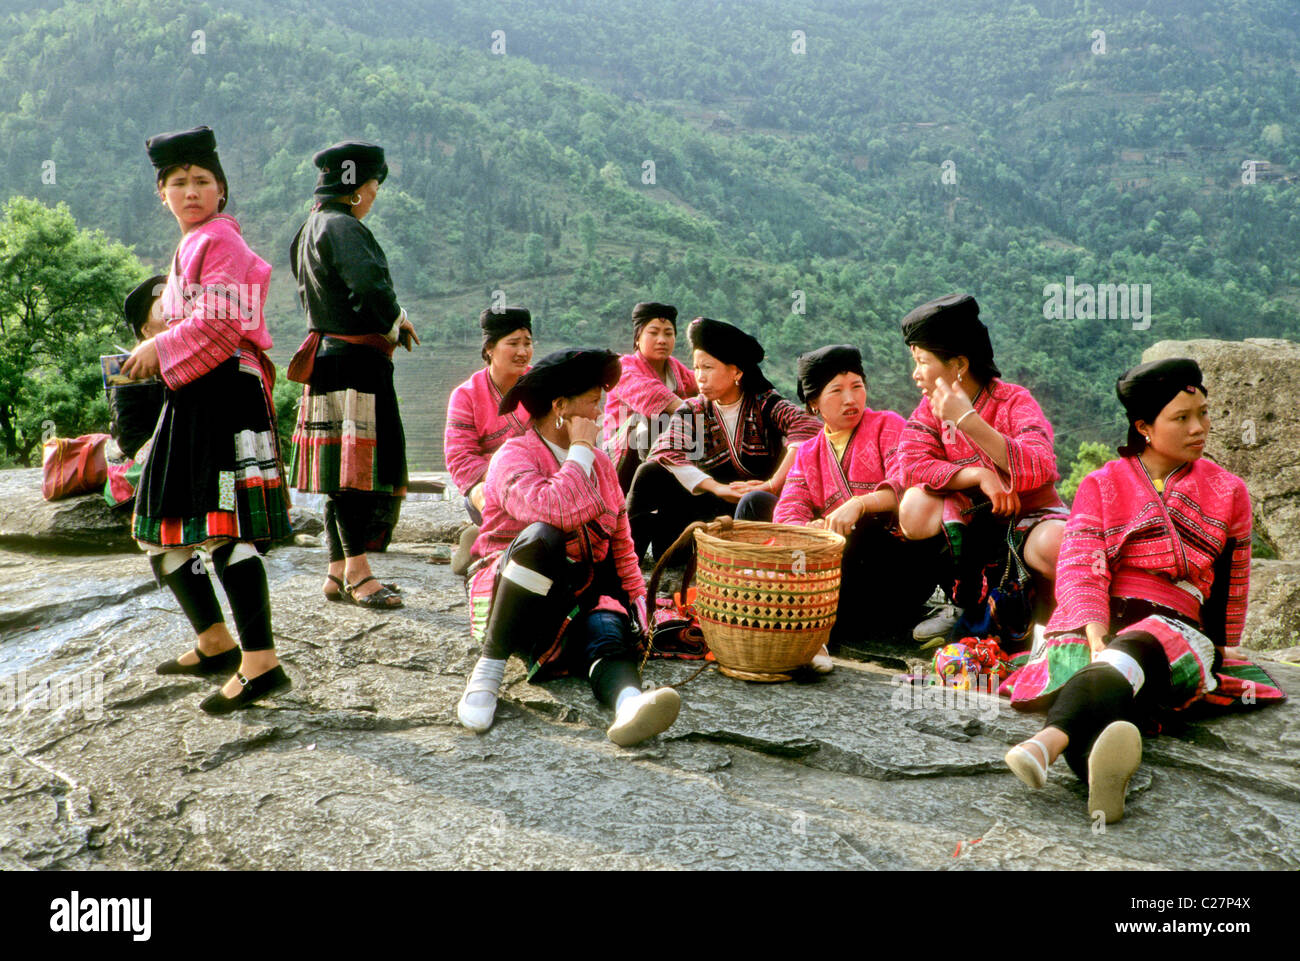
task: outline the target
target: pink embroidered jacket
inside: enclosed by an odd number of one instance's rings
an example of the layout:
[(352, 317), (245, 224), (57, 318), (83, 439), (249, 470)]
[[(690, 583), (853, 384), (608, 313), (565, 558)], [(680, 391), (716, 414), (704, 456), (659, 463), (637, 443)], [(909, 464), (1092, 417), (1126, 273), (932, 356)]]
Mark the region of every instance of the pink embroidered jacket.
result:
[[(1081, 631), (1088, 622), (1110, 623), (1110, 598), (1121, 597), (1146, 600), (1202, 621), (1202, 630), (1218, 643), (1233, 647), (1239, 643), (1245, 619), (1251, 551), (1252, 504), (1244, 481), (1227, 470), (1203, 458), (1175, 470), (1166, 480), (1164, 495), (1158, 493), (1137, 457), (1126, 457), (1109, 462), (1083, 479), (1076, 494), (1059, 555), (1056, 586), (1057, 608), (1047, 627), (1048, 633)], [(1231, 538), (1231, 554), (1224, 552)]]
[(458, 490), (464, 495), (485, 477), (492, 454), (509, 439), (524, 434), (530, 423), (530, 417), (522, 405), (503, 417), (497, 413), (502, 394), (490, 377), (488, 370), (485, 366), (456, 388), (450, 396), (444, 433), (444, 451), (446, 465)]
[[(1000, 471), (988, 456), (959, 429), (948, 428), (946, 440), (944, 427), (932, 413), (928, 399), (923, 398), (907, 422), (899, 443), (899, 467), (904, 487), (920, 486), (928, 492), (952, 494), (941, 490), (962, 468), (981, 466), (997, 471), (1020, 496), (1022, 514), (1049, 507), (1063, 506), (1054, 486), (1059, 477), (1056, 467), (1052, 428), (1038, 404), (1024, 387), (994, 379), (977, 400), (975, 413), (1006, 438), (1010, 472)], [(945, 520), (953, 519), (945, 509)]]
[[(584, 539), (590, 550), (590, 560), (599, 563), (612, 553), (622, 585), (644, 620), (645, 585), (636, 557), (623, 496), (612, 461), (601, 451), (596, 451), (591, 477), (575, 460), (560, 463), (534, 427), (519, 437), (506, 441), (493, 457), (487, 472), (483, 525), (471, 551), (474, 557), (489, 558), (506, 548), (530, 523), (548, 523), (569, 534), (568, 553), (575, 561), (584, 558)], [(602, 598), (598, 608), (628, 612), (611, 598)]]
[[(631, 435), (641, 423), (664, 412), (668, 404), (674, 396), (684, 400), (696, 395), (699, 390), (692, 371), (675, 357), (669, 357), (668, 364), (677, 386), (675, 390), (669, 389), (642, 355), (637, 351), (621, 357), (622, 371), (619, 382), (607, 395), (603, 420), (603, 446), (617, 468), (621, 466), (633, 442)], [(639, 454), (644, 458), (648, 451), (642, 449)]]
[(218, 214), (186, 233), (178, 245), (162, 297), (163, 313), (168, 328), (155, 337), (163, 382), (174, 391), (211, 371), (239, 351), (245, 359), (273, 374), (274, 368), (264, 354), (273, 345), (263, 317), (272, 267), (255, 254), (243, 240), (238, 222), (227, 214)]
[(785, 482), (773, 518), (776, 523), (802, 525), (814, 519), (827, 516), (851, 497), (870, 493), (882, 487), (890, 488), (899, 497), (904, 490), (898, 470), (897, 444), (905, 423), (902, 417), (892, 411), (875, 411), (868, 409), (848, 441), (842, 461), (838, 460), (824, 429), (799, 447), (795, 462)]

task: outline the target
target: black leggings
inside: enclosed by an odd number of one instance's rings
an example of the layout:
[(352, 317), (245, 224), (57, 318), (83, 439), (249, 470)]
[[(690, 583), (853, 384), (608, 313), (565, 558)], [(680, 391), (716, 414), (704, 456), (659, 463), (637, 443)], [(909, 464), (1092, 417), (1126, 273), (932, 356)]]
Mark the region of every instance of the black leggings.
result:
[(635, 652), (631, 644), (631, 624), (626, 614), (592, 609), (601, 594), (622, 595), (610, 552), (605, 562), (595, 566), (575, 564), (566, 556), (566, 533), (551, 525), (536, 522), (524, 529), (504, 552), (498, 564), (498, 574), (482, 654), (489, 659), (504, 659), (516, 651), (536, 661), (548, 652), (565, 619), (576, 603), (581, 612), (568, 624), (562, 637), (561, 663), (573, 675), (587, 678), (598, 701), (612, 706), (618, 693), (626, 687), (641, 687)]
[[(274, 646), (268, 583), (264, 566), (259, 556), (252, 556), (230, 564), (230, 556), (236, 546), (236, 542), (229, 542), (212, 551), (213, 566), (224, 588), (234, 616), (241, 648), (245, 651), (273, 650)], [(224, 619), (208, 575), (196, 554), (169, 574), (162, 574), (162, 554), (155, 554), (150, 559), (158, 579), (174, 593), (197, 636)]]
[(693, 494), (685, 489), (674, 474), (657, 461), (648, 461), (641, 464), (634, 475), (627, 500), (628, 517), (638, 560), (644, 557), (647, 547), (652, 548), (657, 561), (689, 525), (696, 521), (710, 521), (720, 516), (735, 517), (737, 505), (711, 493)]
[(1163, 648), (1156, 638), (1145, 632), (1132, 632), (1119, 635), (1107, 647), (1125, 653), (1137, 660), (1144, 674), (1144, 684), (1136, 696), (1129, 681), (1111, 664), (1093, 662), (1074, 674), (1057, 693), (1048, 711), (1046, 725), (1061, 729), (1070, 739), (1063, 755), (1071, 769), (1082, 781), (1087, 781), (1088, 758), (1094, 743), (1105, 727), (1116, 721), (1124, 720), (1139, 724), (1154, 715), (1168, 700), (1170, 685), (1169, 663)]
[(382, 537), (376, 538), (376, 523), (378, 515), (388, 506), (390, 495), (377, 495), (364, 492), (344, 491), (327, 496), (324, 513), (324, 523), (330, 562), (335, 563), (349, 557), (356, 557), (386, 547)]

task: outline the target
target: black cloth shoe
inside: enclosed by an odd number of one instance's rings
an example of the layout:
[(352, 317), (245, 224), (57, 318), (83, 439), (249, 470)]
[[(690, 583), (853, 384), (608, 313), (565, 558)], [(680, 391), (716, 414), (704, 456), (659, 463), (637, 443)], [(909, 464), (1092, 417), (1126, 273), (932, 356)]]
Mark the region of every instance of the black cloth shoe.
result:
[(194, 651), (200, 660), (195, 665), (182, 665), (175, 659), (160, 664), (156, 669), (156, 674), (163, 675), (210, 676), (228, 674), (239, 667), (242, 658), (241, 649), (237, 646), (224, 652), (211, 656), (206, 656), (195, 647)]
[(234, 698), (228, 698), (220, 690), (206, 698), (200, 705), (201, 709), (211, 715), (224, 715), (249, 706), (259, 699), (288, 690), (291, 686), (291, 681), (280, 664), (272, 669), (250, 680), (240, 673), (235, 674), (243, 688)]

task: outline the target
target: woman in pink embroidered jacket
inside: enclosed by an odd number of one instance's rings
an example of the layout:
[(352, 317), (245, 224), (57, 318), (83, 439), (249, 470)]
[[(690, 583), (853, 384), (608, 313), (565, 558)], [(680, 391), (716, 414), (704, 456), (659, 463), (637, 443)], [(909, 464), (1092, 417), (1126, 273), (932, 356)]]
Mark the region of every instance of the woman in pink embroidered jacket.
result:
[(501, 399), (529, 369), (533, 354), (531, 315), (527, 308), (503, 307), (483, 309), (479, 319), (483, 340), (481, 353), (486, 365), (454, 389), (449, 399), (444, 438), (445, 462), (457, 489), (464, 494), (466, 509), (474, 526), (481, 525), (485, 480), (491, 455), (509, 439), (524, 434), (530, 423), (529, 415), (520, 407), (500, 413), (498, 409)]
[(691, 369), (672, 356), (676, 341), (676, 306), (642, 301), (633, 307), (634, 353), (622, 356), (622, 372), (619, 383), (608, 393), (603, 421), (603, 446), (618, 470), (620, 486), (626, 494), (634, 475), (658, 435), (664, 431), (668, 417), (699, 391)]
[[(274, 651), (267, 580), (259, 554), (291, 531), (271, 393), (275, 369), (265, 354), (272, 344), (262, 315), (271, 268), (243, 242), (237, 221), (222, 212), (229, 194), (210, 127), (200, 128), (155, 136), (146, 143), (162, 200), (183, 231), (162, 295), (163, 331), (140, 342), (121, 370), (136, 380), (158, 374), (167, 390), (137, 490), (133, 531), (161, 583), (172, 590), (197, 635), (196, 648), (157, 667), (159, 674), (213, 676), (233, 674), (222, 690), (201, 702), (206, 712), (224, 715), (291, 685)], [(228, 630), (205, 568), (193, 552), (198, 546), (208, 550), (238, 625), (239, 647)]]
[(1274, 703), (1286, 697), (1260, 668), (1225, 655), (1225, 649), (1239, 644), (1245, 619), (1251, 547), (1251, 503), (1244, 481), (1202, 457), (1209, 432), (1207, 392), (1195, 361), (1179, 358), (1138, 365), (1120, 378), (1116, 388), (1130, 421), (1128, 444), (1119, 449), (1122, 456), (1084, 478), (1076, 494), (1061, 552), (1057, 588), (1058, 606), (1046, 629), (1045, 642), (1028, 663), (1003, 683), (1017, 709), (1048, 710), (1045, 728), (1005, 756), (1013, 772), (1031, 787), (1042, 787), (1048, 766), (1063, 752), (1071, 769), (1090, 786), (1088, 813), (1112, 823), (1123, 815), (1125, 789), (1141, 758), (1140, 726), (1157, 731), (1159, 714), (1195, 705), (1217, 709)]
[[(829, 645), (853, 642), (869, 635), (890, 637), (911, 626), (935, 587), (940, 538), (917, 542), (904, 539), (897, 527), (898, 496), (901, 490), (897, 461), (897, 444), (905, 422), (893, 411), (874, 411), (866, 406), (867, 392), (860, 350), (849, 345), (831, 345), (799, 356), (796, 391), (810, 413), (821, 415), (825, 429), (801, 444), (774, 511), (773, 522), (827, 528), (847, 537), (842, 563), (840, 602)], [(817, 671), (828, 672), (832, 665), (826, 647), (811, 664)]]
[(755, 338), (729, 323), (697, 317), (687, 329), (700, 396), (689, 399), (670, 417), (667, 430), (658, 436), (646, 462), (638, 468), (628, 495), (628, 510), (639, 559), (652, 544), (656, 559), (662, 556), (690, 523), (726, 514), (745, 520), (769, 521), (799, 444), (815, 436), (821, 428), (819, 420), (780, 396), (760, 369), (765, 349)]
[[(924, 396), (907, 423), (899, 444), (900, 473), (905, 490), (899, 508), (900, 526), (909, 539), (924, 540), (942, 533), (950, 544), (952, 571), (943, 577), (953, 603), (948, 610), (916, 627), (914, 638), (925, 641), (980, 633), (989, 609), (985, 581), (992, 587), (1008, 558), (1008, 539), (1038, 582), (1040, 603), (1049, 607), (1066, 510), (1055, 490), (1057, 474), (1051, 426), (1036, 401), (1025, 388), (1001, 381), (986, 327), (978, 318), (979, 306), (971, 295), (953, 294), (923, 304), (904, 317), (900, 325), (916, 365), (912, 377)], [(1030, 627), (1028, 602), (1021, 618), (1011, 617), (1012, 604), (998, 605), (1002, 642), (1027, 641)]]
[(616, 712), (607, 736), (619, 745), (631, 745), (667, 729), (676, 718), (681, 701), (673, 688), (641, 692), (635, 636), (646, 619), (645, 585), (635, 558), (622, 494), (611, 460), (595, 447), (602, 389), (612, 387), (619, 375), (619, 357), (605, 350), (567, 350), (549, 354), (515, 384), (500, 402), (501, 411), (521, 403), (533, 419), (530, 431), (505, 443), (492, 459), (487, 476), (482, 528), (474, 546), (469, 585), (472, 635), (483, 649), (457, 708), (462, 725), (480, 733), (491, 727), (507, 658), (513, 651), (526, 660), (529, 680), (538, 681), (565, 673), (587, 678), (597, 699)]

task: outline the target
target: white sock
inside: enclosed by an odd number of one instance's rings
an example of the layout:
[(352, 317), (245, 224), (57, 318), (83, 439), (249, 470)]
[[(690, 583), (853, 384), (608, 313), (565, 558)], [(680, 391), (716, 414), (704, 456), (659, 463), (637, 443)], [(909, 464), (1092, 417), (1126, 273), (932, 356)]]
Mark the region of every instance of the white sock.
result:
[(472, 707), (490, 707), (497, 697), (497, 692), (503, 679), (507, 659), (491, 659), (481, 656), (476, 664), (467, 687), (473, 686), (475, 681), (490, 683), (491, 690), (476, 690), (465, 695), (465, 703)]
[(615, 710), (617, 714), (628, 699), (639, 695), (644, 692), (638, 687), (628, 686), (621, 690), (616, 697), (615, 702)]

